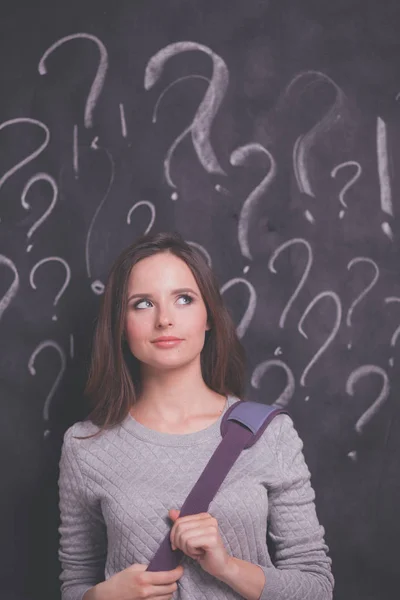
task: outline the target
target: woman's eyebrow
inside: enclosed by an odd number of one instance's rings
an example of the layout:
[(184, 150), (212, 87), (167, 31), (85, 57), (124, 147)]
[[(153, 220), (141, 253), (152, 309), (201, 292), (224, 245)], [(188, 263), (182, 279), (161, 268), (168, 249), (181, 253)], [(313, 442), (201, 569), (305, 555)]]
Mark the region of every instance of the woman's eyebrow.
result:
[[(170, 291), (171, 295), (173, 295), (181, 293), (191, 292), (193, 295), (198, 296), (198, 294), (191, 288), (188, 287), (184, 288), (180, 288), (172, 290)], [(138, 297), (142, 298), (144, 297), (148, 298), (152, 298), (152, 295), (149, 293), (136, 293), (131, 295), (128, 299), (128, 301), (132, 300), (134, 298)]]

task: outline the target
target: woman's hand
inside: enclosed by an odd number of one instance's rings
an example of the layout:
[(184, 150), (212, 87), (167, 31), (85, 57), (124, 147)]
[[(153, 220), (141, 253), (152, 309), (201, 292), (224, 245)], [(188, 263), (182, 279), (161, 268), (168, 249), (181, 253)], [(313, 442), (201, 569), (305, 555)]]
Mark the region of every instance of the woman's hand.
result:
[(173, 550), (179, 548), (185, 554), (198, 562), (203, 570), (216, 577), (221, 578), (227, 569), (230, 563), (231, 557), (227, 552), (225, 548), (219, 532), (217, 520), (208, 513), (201, 513), (193, 515), (189, 515), (179, 518), (180, 511), (172, 508), (169, 512), (169, 516), (174, 522), (170, 535), (171, 545)]
[(124, 600), (157, 599), (170, 600), (177, 589), (177, 581), (182, 575), (185, 569), (180, 565), (171, 571), (146, 572), (147, 565), (136, 563), (117, 573), (107, 580), (96, 585), (85, 593), (82, 600)]

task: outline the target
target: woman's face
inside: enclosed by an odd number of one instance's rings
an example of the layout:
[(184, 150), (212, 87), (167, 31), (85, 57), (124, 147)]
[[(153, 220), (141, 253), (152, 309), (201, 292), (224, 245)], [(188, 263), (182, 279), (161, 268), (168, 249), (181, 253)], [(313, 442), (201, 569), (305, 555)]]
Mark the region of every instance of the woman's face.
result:
[[(190, 269), (184, 261), (170, 253), (159, 253), (141, 260), (132, 268), (128, 282), (128, 300), (125, 324), (125, 335), (132, 354), (144, 364), (157, 369), (169, 369), (183, 366), (199, 358), (205, 339), (205, 331), (209, 329), (206, 308), (196, 281)], [(178, 342), (156, 342), (157, 337), (178, 337)]]

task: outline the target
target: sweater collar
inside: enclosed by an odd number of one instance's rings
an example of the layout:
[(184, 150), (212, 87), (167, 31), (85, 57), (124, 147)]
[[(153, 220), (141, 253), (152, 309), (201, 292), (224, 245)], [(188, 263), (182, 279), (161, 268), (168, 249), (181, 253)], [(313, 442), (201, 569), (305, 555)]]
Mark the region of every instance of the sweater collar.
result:
[(227, 401), (221, 414), (215, 422), (205, 428), (195, 432), (184, 434), (173, 434), (157, 431), (141, 424), (129, 413), (122, 423), (123, 429), (141, 440), (157, 445), (164, 446), (190, 446), (195, 444), (199, 444), (213, 440), (221, 440), (221, 435), (220, 428), (223, 417), (227, 409), (240, 399), (231, 395), (227, 395)]

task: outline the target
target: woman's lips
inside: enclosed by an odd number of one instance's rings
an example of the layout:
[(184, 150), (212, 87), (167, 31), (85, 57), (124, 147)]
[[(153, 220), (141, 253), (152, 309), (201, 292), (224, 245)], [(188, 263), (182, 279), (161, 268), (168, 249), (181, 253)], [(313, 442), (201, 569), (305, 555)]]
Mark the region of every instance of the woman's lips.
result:
[(173, 340), (162, 340), (153, 342), (157, 347), (166, 349), (174, 347), (180, 344), (183, 340), (177, 339)]

